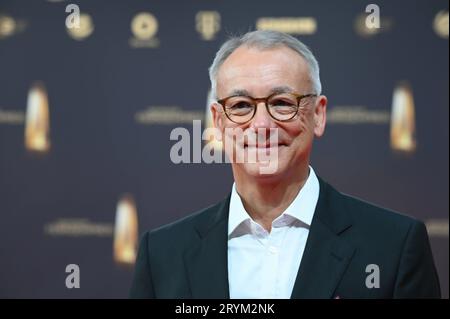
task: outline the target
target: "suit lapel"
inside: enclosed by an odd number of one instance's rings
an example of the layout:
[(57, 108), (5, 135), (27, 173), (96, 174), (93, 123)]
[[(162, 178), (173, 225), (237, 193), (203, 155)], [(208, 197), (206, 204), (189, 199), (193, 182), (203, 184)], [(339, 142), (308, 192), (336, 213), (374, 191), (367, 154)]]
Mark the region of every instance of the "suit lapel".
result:
[(340, 207), (339, 194), (327, 184), (319, 179), (320, 183), (320, 194), (313, 220), (311, 224), (309, 235), (292, 293), (291, 298), (295, 299), (300, 298), (334, 298), (334, 292), (346, 268), (354, 253), (354, 248), (347, 244), (339, 235), (351, 227), (351, 223), (345, 211), (344, 207)]
[[(354, 253), (355, 249), (339, 236), (351, 227), (351, 221), (345, 211), (345, 207), (341, 206), (340, 194), (319, 178), (320, 186), (320, 194), (300, 267), (298, 271), (291, 298), (331, 298)], [(199, 237), (198, 242), (185, 253), (184, 257), (192, 298), (221, 299), (229, 298), (227, 243), (228, 214), (230, 197), (229, 196), (217, 206), (213, 207), (209, 219), (196, 226)]]
[(227, 254), (227, 241), (228, 213), (230, 197), (227, 197), (212, 213), (210, 219), (201, 224), (196, 226), (199, 237), (199, 241), (191, 249), (187, 251), (184, 257), (192, 298), (215, 299), (224, 299), (229, 298), (228, 273), (227, 267), (228, 263)]

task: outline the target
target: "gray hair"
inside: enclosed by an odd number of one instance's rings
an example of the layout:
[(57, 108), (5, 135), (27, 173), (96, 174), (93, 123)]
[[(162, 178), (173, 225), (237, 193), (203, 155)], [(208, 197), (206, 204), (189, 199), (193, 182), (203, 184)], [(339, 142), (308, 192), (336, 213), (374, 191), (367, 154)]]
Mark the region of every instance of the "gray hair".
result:
[(308, 47), (296, 38), (290, 35), (276, 31), (253, 31), (240, 36), (231, 38), (224, 43), (216, 54), (212, 64), (209, 69), (209, 75), (211, 83), (211, 95), (215, 100), (217, 96), (216, 88), (217, 84), (217, 75), (220, 67), (229, 56), (238, 48), (244, 45), (250, 48), (257, 48), (262, 50), (285, 46), (293, 50), (306, 60), (310, 73), (310, 77), (316, 94), (321, 94), (322, 89), (319, 72), (319, 65), (315, 57)]

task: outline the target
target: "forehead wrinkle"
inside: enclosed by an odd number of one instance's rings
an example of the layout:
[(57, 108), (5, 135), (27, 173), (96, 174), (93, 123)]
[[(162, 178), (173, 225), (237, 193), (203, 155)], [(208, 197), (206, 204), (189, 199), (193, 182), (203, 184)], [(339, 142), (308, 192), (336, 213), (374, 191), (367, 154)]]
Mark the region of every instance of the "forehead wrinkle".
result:
[(258, 97), (259, 94), (268, 95), (276, 93), (293, 93), (298, 91), (298, 85), (299, 81), (290, 76), (283, 76), (284, 72), (279, 71), (278, 74), (273, 73), (264, 75), (260, 77), (258, 76), (253, 76), (245, 74), (239, 74), (239, 76), (227, 78), (225, 74), (223, 79), (224, 83), (232, 83), (228, 87), (224, 87), (223, 82), (219, 82), (220, 92), (221, 90), (223, 95), (228, 96), (236, 95)]
[(290, 68), (286, 69), (285, 67), (279, 65), (273, 64), (253, 66), (243, 65), (235, 65), (223, 68), (221, 76), (222, 80), (235, 80), (236, 78), (249, 79), (271, 77), (276, 77), (285, 78), (287, 75), (295, 77), (296, 75), (295, 68)]
[[(244, 50), (238, 49), (226, 60), (220, 68), (218, 74), (217, 89), (224, 95), (231, 95), (235, 93), (246, 93), (242, 95), (250, 95), (260, 93), (257, 95), (275, 93), (281, 91), (286, 92), (299, 90), (304, 82), (310, 84), (308, 67), (303, 59), (296, 59), (292, 62), (292, 56), (289, 50), (282, 52), (278, 49), (269, 55), (267, 51), (256, 51), (253, 49), (245, 49), (245, 55), (243, 54)], [(282, 90), (277, 87), (284, 87)], [(285, 90), (287, 86), (290, 90)]]
[[(289, 86), (284, 85), (282, 86), (276, 86), (270, 89), (269, 94), (276, 94), (289, 93), (293, 93), (296, 91)], [(243, 89), (234, 89), (230, 91), (228, 95), (231, 96), (237, 96), (254, 97), (247, 90)]]

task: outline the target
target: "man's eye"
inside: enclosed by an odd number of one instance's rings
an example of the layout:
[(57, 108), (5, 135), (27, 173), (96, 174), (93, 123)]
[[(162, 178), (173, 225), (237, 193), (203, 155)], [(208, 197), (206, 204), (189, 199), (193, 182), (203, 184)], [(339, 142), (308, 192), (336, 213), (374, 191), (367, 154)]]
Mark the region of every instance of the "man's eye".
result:
[(251, 109), (252, 107), (249, 103), (245, 102), (239, 102), (235, 104), (230, 107), (230, 109), (235, 110), (242, 110)]
[(270, 101), (270, 104), (273, 106), (286, 106), (293, 107), (295, 106), (295, 102), (294, 101), (278, 99), (279, 100)]

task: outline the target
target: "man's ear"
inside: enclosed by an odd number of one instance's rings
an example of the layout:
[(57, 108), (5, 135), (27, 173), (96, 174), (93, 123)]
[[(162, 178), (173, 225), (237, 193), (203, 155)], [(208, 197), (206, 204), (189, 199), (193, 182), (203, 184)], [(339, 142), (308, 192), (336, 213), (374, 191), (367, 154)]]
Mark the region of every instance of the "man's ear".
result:
[(326, 116), (327, 100), (326, 96), (322, 95), (321, 95), (317, 97), (314, 112), (314, 133), (316, 137), (320, 137), (324, 134), (325, 130), (326, 122)]
[[(221, 133), (221, 135), (223, 134), (224, 130), (223, 113), (223, 109), (221, 105), (215, 102), (213, 104), (212, 102), (210, 109), (211, 111), (214, 128), (218, 129)], [(217, 138), (221, 141), (222, 140), (222, 136), (221, 136)]]

